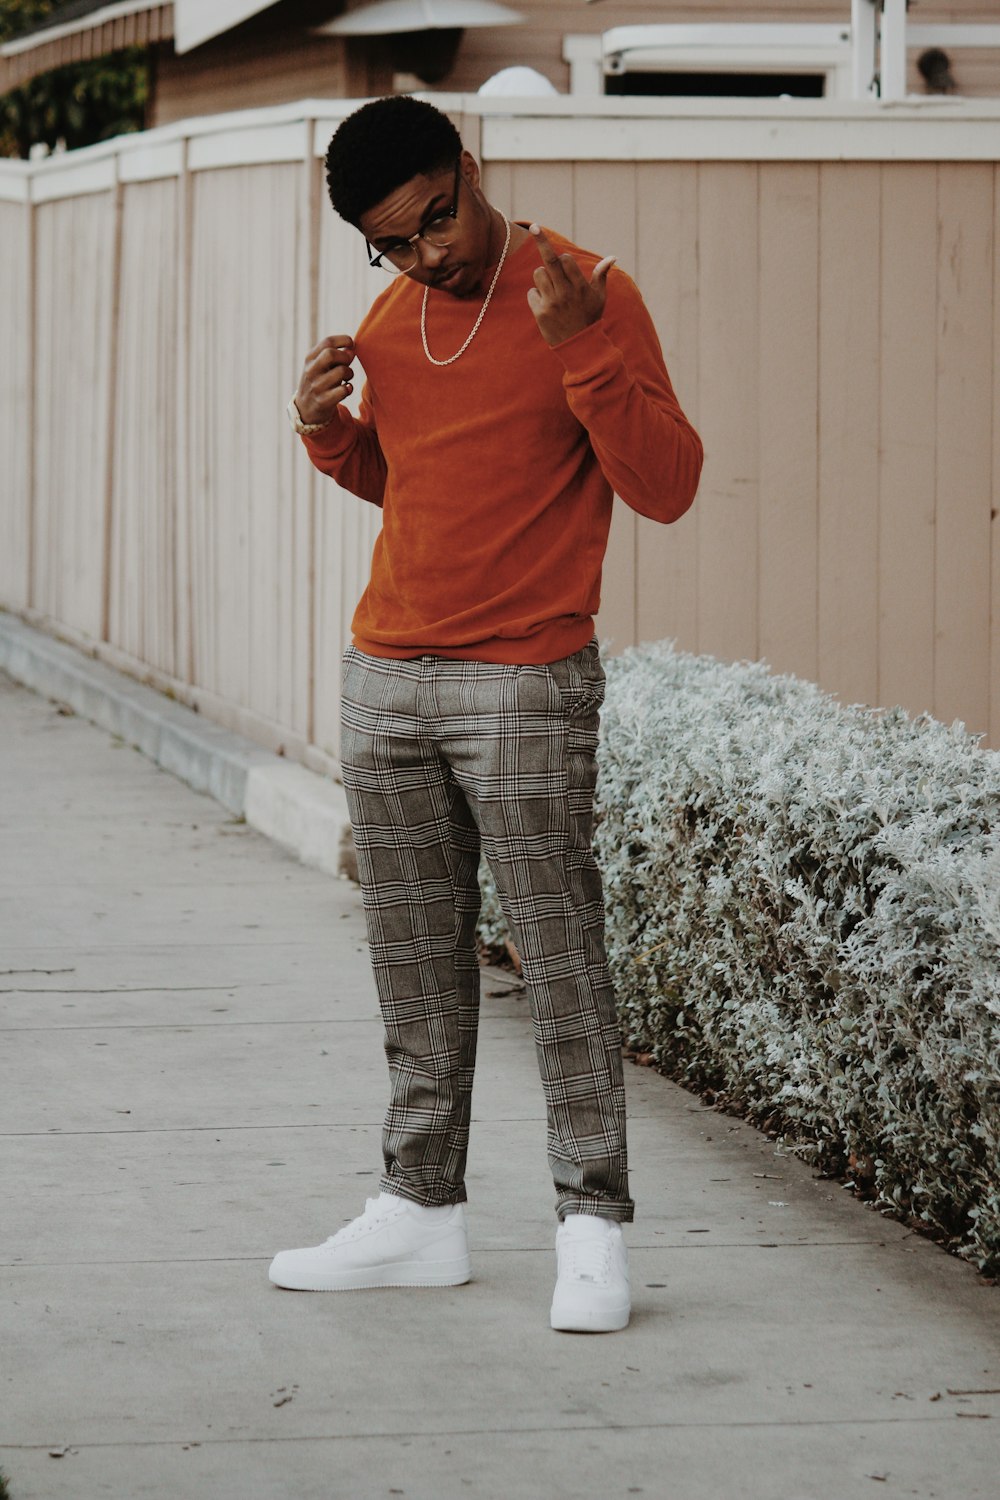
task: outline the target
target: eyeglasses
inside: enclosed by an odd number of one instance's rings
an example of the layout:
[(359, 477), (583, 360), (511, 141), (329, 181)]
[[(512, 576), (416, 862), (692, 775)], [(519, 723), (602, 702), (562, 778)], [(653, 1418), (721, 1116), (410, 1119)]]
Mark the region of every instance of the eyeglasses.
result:
[(461, 159), (456, 161), (452, 204), (448, 209), (435, 212), (412, 237), (392, 242), (378, 253), (373, 253), (372, 246), (365, 240), (370, 266), (384, 271), (393, 276), (412, 271), (418, 263), (417, 242), (421, 240), (436, 248), (443, 248), (454, 241), (458, 228), (457, 223)]

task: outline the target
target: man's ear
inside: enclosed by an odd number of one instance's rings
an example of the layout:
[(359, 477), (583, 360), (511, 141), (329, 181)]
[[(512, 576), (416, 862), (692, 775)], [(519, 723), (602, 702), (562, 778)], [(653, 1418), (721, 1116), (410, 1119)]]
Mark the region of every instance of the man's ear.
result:
[(467, 183), (474, 191), (480, 187), (480, 169), (477, 160), (468, 150), (463, 148), (461, 155), (461, 175)]

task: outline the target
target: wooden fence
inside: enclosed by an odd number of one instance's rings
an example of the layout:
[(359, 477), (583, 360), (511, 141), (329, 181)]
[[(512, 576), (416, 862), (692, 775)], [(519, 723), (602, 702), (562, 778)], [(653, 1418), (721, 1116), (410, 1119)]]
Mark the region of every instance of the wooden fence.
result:
[[(502, 100), (444, 99), (484, 164), (486, 191), (505, 210), (561, 228), (635, 273), (657, 322), (679, 397), (703, 434), (708, 457), (699, 500), (681, 523), (661, 529), (618, 507), (598, 628), (615, 650), (635, 641), (673, 636), (683, 648), (730, 658), (761, 658), (852, 700), (959, 718), (1000, 746), (1000, 418), (996, 370), (1000, 339), (1000, 103), (953, 101), (889, 108), (822, 101)], [(269, 745), (325, 769), (336, 769), (339, 665), (380, 517), (313, 471), (283, 416), (304, 352), (322, 332), (353, 331), (377, 287), (359, 239), (325, 203), (321, 154), (348, 102), (330, 101), (187, 123), (34, 165), (0, 163), (0, 435), (4, 456), (0, 550), (0, 603)]]

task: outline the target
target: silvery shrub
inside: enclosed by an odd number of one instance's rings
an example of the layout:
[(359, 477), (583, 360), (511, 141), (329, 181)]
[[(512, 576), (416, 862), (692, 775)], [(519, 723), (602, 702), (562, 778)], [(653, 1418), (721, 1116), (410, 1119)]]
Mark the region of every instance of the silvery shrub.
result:
[[(625, 1038), (666, 1072), (773, 1130), (821, 1171), (849, 1174), (878, 1207), (924, 1223), (986, 1272), (1000, 1272), (1000, 756), (982, 749), (963, 725), (841, 704), (806, 681), (772, 674), (762, 663), (730, 664), (677, 651), (670, 642), (634, 648), (608, 661), (595, 846), (605, 882), (608, 944)], [(491, 889), (483, 913), (494, 941), (502, 921)]]

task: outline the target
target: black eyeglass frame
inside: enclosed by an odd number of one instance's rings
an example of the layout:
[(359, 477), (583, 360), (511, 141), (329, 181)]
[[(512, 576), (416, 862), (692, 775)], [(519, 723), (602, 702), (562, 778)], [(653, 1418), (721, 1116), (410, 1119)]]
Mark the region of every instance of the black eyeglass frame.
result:
[[(415, 234), (405, 240), (401, 239), (383, 250), (373, 254), (371, 243), (365, 240), (370, 268), (386, 271), (387, 267), (383, 263), (383, 259), (400, 252), (404, 244), (414, 252), (413, 266), (402, 268), (396, 266), (391, 274), (408, 274), (419, 262), (419, 254), (416, 242), (422, 239), (431, 245), (435, 243), (427, 238), (427, 231), (430, 225), (448, 219), (457, 221), (461, 179), (461, 158), (457, 158), (455, 166), (455, 175), (452, 205), (447, 210), (437, 210), (426, 220)], [(434, 248), (444, 248), (440, 245)]]

